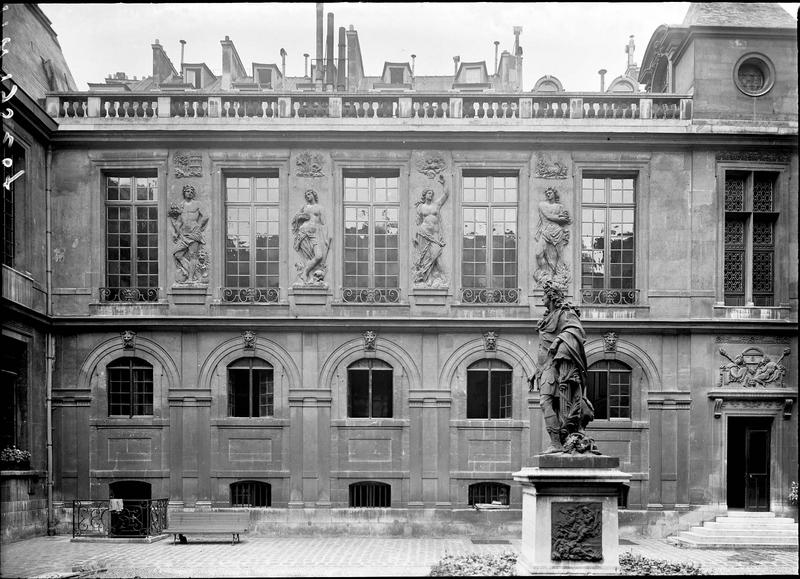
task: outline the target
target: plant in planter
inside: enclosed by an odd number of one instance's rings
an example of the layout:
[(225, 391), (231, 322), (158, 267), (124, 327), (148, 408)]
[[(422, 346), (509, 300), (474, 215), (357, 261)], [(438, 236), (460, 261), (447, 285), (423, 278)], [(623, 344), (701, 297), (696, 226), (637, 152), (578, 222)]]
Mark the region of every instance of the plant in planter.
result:
[(31, 452), (17, 448), (14, 444), (12, 446), (4, 448), (0, 452), (0, 467), (4, 470), (27, 470), (30, 468)]
[(790, 488), (790, 492), (788, 496), (788, 501), (791, 506), (798, 506), (798, 484), (796, 481), (792, 481)]

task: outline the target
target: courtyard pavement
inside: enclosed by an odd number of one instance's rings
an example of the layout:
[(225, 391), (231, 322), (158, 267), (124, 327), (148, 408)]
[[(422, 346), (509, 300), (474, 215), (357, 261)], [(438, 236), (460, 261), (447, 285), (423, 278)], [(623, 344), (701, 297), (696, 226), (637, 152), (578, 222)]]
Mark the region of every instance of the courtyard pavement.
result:
[[(194, 577), (274, 577), (427, 576), (431, 566), (446, 554), (519, 552), (519, 537), (498, 538), (491, 543), (474, 541), (469, 537), (422, 538), (366, 537), (242, 537), (242, 542), (234, 545), (219, 536), (190, 536), (188, 544), (173, 544), (171, 537), (151, 543), (71, 542), (71, 537), (62, 535), (29, 539), (0, 546), (0, 576), (5, 577)], [(673, 546), (663, 539), (621, 539), (620, 550), (662, 560), (693, 562), (701, 565), (707, 574), (746, 575), (798, 575), (798, 550), (740, 549), (692, 549)]]

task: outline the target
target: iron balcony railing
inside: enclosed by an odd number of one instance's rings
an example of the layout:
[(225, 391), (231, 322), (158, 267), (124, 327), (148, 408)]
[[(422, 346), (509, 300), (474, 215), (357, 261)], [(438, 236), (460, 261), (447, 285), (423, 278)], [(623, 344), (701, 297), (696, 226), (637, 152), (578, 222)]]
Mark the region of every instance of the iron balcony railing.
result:
[(369, 288), (347, 287), (341, 289), (341, 298), (343, 303), (400, 303), (400, 288)]
[(99, 298), (101, 302), (157, 302), (159, 299), (159, 288), (147, 287), (143, 288), (121, 287), (99, 287)]
[(624, 289), (607, 288), (603, 289), (581, 289), (581, 300), (583, 304), (592, 305), (636, 305), (639, 301), (639, 289)]
[(479, 304), (483, 305), (490, 304), (515, 304), (519, 303), (521, 290), (520, 288), (467, 288), (463, 287), (459, 289), (460, 301), (467, 304)]
[(111, 500), (72, 500), (73, 516), (72, 530), (73, 537), (86, 536), (115, 537), (142, 537), (160, 535), (167, 526), (167, 512), (168, 498), (161, 499), (121, 499), (121, 504)]
[(273, 287), (271, 288), (251, 288), (223, 287), (221, 290), (221, 301), (224, 303), (278, 303), (280, 294), (280, 288)]
[(529, 119), (598, 120), (687, 120), (692, 118), (692, 96), (657, 93), (616, 94), (612, 93), (489, 93), (460, 95), (451, 93), (431, 94), (411, 93), (393, 94), (382, 91), (378, 93), (312, 92), (279, 93), (269, 92), (169, 93), (156, 92), (140, 93), (78, 92), (51, 94), (45, 98), (45, 107), (51, 117), (65, 119), (107, 119), (122, 122), (152, 122), (165, 118), (198, 119), (208, 118), (234, 122), (245, 119), (259, 119), (264, 122), (279, 119), (337, 118), (352, 121), (388, 121), (392, 119), (414, 119), (453, 122), (463, 118), (475, 122), (513, 124)]

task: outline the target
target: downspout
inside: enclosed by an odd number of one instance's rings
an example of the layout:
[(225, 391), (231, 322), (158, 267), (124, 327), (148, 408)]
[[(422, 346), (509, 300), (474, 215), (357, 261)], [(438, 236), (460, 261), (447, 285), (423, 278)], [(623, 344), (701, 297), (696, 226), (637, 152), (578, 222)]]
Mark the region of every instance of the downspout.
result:
[[(48, 329), (46, 336), (46, 419), (47, 479), (47, 536), (55, 535), (56, 523), (54, 519), (53, 502), (53, 421), (52, 410), (53, 370), (55, 358), (55, 346), (53, 332)], [(52, 203), (51, 199), (52, 147), (48, 143), (45, 172), (46, 186), (45, 192), (46, 196), (46, 311), (48, 322), (52, 320), (53, 311), (52, 304)]]

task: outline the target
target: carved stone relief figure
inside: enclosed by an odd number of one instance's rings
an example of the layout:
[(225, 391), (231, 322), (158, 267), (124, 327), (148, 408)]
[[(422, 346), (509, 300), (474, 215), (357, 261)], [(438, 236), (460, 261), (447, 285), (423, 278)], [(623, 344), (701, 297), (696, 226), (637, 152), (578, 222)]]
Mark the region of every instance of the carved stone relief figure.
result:
[(569, 241), (569, 231), (565, 226), (569, 225), (572, 221), (569, 213), (560, 202), (559, 194), (555, 188), (549, 187), (544, 192), (545, 200), (538, 204), (539, 220), (536, 233), (534, 237), (535, 247), (534, 251), (536, 262), (536, 268), (533, 275), (536, 282), (542, 285), (548, 281), (553, 283), (563, 288), (567, 286), (571, 278), (569, 267), (563, 259), (563, 249)]
[(177, 283), (207, 283), (208, 254), (204, 246), (205, 242), (203, 235), (208, 223), (209, 217), (203, 214), (197, 201), (195, 188), (191, 185), (184, 185), (182, 192), (184, 200), (180, 205), (173, 204), (168, 212), (173, 230), (173, 240), (174, 244), (172, 252), (178, 269)]
[(298, 279), (295, 283), (299, 285), (324, 285), (324, 278), (327, 272), (326, 260), (331, 244), (331, 240), (325, 222), (323, 206), (319, 204), (318, 195), (313, 189), (307, 189), (304, 194), (305, 203), (292, 220), (292, 231), (294, 238), (293, 247), (303, 261), (295, 264), (298, 275)]
[(485, 351), (489, 352), (493, 352), (497, 350), (497, 340), (498, 336), (496, 331), (488, 331), (484, 333), (484, 343)]
[(412, 274), (412, 279), (415, 286), (440, 287), (446, 287), (448, 283), (440, 260), (446, 244), (441, 231), (441, 219), (440, 214), (441, 208), (449, 196), (449, 189), (444, 177), (441, 173), (435, 173), (437, 182), (442, 185), (442, 194), (436, 198), (433, 189), (427, 188), (422, 191), (421, 198), (415, 203), (416, 217), (416, 231), (413, 241), (415, 253)]
[(744, 387), (754, 387), (758, 386), (766, 388), (768, 386), (782, 387), (786, 368), (781, 363), (784, 357), (790, 353), (790, 349), (786, 347), (777, 359), (773, 360), (756, 348), (748, 348), (732, 358), (724, 349), (720, 347), (719, 353), (726, 358), (729, 362), (720, 366), (720, 382), (722, 386), (731, 385), (740, 385)]
[(255, 349), (256, 333), (248, 330), (243, 332), (242, 336), (243, 342), (243, 348), (247, 350), (251, 350)]

